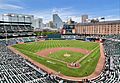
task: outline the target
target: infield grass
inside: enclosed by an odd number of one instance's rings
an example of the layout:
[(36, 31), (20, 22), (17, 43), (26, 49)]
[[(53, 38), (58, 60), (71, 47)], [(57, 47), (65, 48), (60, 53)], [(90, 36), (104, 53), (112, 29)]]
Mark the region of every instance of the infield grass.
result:
[[(56, 52), (48, 55), (48, 57), (52, 58), (63, 61), (70, 63), (75, 62), (81, 58), (81, 57), (86, 56), (84, 54), (77, 52), (69, 51), (65, 50), (61, 50), (61, 51)], [(69, 56), (64, 56), (67, 54)]]

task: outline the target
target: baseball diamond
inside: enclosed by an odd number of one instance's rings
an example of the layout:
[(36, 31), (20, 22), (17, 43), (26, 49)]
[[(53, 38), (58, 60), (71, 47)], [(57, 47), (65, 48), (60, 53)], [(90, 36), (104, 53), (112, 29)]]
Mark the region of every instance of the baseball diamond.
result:
[[(91, 75), (95, 70), (98, 63), (98, 61), (100, 57), (100, 48), (99, 43), (91, 42), (86, 42), (75, 40), (45, 40), (47, 41), (37, 42), (27, 43), (14, 45), (11, 47), (13, 47), (17, 50), (22, 53), (26, 56), (38, 63), (43, 65), (48, 68), (53, 70), (58, 73), (58, 74), (67, 76), (72, 77), (83, 77)], [(76, 62), (80, 64), (80, 67), (78, 68), (71, 68), (66, 65), (69, 64), (76, 63)], [(67, 53), (68, 54), (70, 54), (71, 55), (67, 57), (63, 55)], [(53, 72), (52, 72), (50, 73), (55, 73)]]

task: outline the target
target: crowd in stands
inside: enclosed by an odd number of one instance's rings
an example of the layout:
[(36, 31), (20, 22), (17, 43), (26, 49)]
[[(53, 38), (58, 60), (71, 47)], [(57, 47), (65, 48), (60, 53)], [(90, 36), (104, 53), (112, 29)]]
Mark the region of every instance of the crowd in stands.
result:
[(29, 25), (0, 25), (0, 32), (6, 32), (4, 31), (10, 32), (23, 31), (33, 31), (35, 29)]
[(33, 31), (34, 31), (34, 27), (33, 27), (29, 24), (13, 24), (15, 23), (9, 24), (10, 23), (6, 24), (0, 23), (0, 35), (1, 37), (5, 37), (7, 35), (9, 37), (20, 36), (24, 36), (29, 35), (27, 36), (34, 35), (35, 35)]
[(0, 40), (1, 43), (8, 46), (11, 45), (22, 43), (33, 42), (36, 40), (36, 37), (18, 37), (20, 38), (16, 38), (4, 39)]
[(62, 81), (63, 83), (63, 80), (53, 75), (49, 74), (48, 74), (44, 71), (41, 69), (37, 67), (33, 64), (27, 60), (22, 57), (18, 54), (13, 53), (12, 51), (5, 46), (5, 41), (0, 41), (0, 83), (58, 83)]
[(111, 36), (107, 36), (105, 42), (103, 43), (104, 47), (104, 52), (106, 57), (105, 66), (103, 70), (100, 75), (96, 78), (92, 80), (88, 81), (88, 83), (119, 83), (120, 81), (120, 35), (109, 35)]

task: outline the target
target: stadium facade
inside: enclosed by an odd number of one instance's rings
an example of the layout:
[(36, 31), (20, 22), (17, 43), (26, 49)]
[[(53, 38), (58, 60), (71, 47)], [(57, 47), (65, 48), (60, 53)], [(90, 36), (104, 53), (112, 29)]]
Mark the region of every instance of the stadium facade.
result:
[(117, 21), (107, 21), (99, 22), (91, 23), (93, 22), (87, 23), (79, 23), (75, 26), (76, 30), (76, 34), (80, 35), (93, 36), (103, 36), (113, 34), (120, 34), (120, 20), (115, 20)]

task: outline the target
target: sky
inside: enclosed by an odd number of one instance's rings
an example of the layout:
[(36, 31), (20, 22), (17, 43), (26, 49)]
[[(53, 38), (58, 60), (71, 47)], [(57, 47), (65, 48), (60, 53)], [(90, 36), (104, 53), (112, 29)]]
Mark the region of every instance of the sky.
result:
[(48, 22), (48, 21), (52, 20), (52, 14), (56, 13), (60, 16), (63, 21), (65, 21), (70, 18), (72, 18), (74, 21), (81, 22), (81, 15), (86, 14), (88, 15), (90, 19), (95, 18), (105, 17), (105, 20), (120, 20), (120, 0), (0, 0), (0, 14), (9, 13), (27, 14), (34, 15), (36, 19), (37, 18), (43, 18), (44, 23)]

